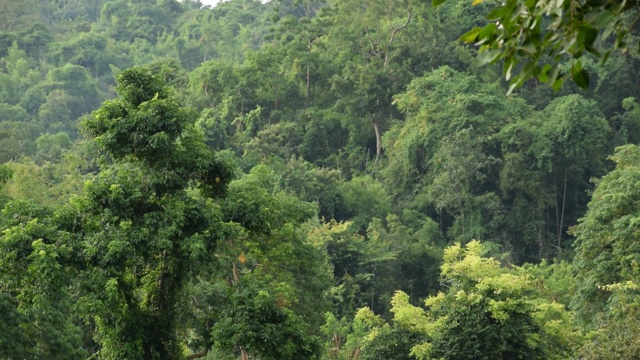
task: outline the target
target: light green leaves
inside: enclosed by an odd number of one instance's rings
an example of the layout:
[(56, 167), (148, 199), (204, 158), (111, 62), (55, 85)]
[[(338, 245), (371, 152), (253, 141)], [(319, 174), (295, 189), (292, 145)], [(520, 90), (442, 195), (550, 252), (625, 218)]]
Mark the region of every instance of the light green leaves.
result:
[(517, 358), (521, 356), (535, 354), (542, 358), (563, 358), (580, 338), (574, 336), (575, 328), (570, 317), (561, 305), (547, 302), (538, 292), (531, 278), (517, 267), (511, 269), (503, 268), (497, 260), (481, 256), (484, 250), (481, 242), (473, 241), (464, 246), (456, 244), (446, 249), (441, 279), (447, 286), (447, 290), (425, 300), (426, 310), (409, 304), (407, 294), (397, 292), (392, 301), (392, 310), (396, 323), (421, 332), (425, 338), (412, 348), (412, 354), (419, 359), (462, 358), (471, 359)]

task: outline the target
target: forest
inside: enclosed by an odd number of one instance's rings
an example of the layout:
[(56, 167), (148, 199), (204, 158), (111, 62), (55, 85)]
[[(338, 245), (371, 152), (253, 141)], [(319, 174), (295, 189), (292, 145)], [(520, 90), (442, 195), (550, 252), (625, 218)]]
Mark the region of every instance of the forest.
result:
[(0, 359), (289, 360), (640, 359), (640, 65), (638, 0), (507, 0), (503, 3), (465, 0), (229, 0), (210, 7), (195, 0), (0, 0)]

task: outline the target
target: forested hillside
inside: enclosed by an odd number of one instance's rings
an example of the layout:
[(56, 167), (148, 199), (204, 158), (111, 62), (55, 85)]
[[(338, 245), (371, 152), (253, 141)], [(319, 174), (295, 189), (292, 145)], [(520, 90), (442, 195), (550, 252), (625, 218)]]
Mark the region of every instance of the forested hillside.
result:
[[(509, 0), (500, 6), (479, 1), (357, 0), (231, 0), (210, 8), (192, 0), (0, 0), (0, 359), (274, 359), (640, 359), (640, 49), (622, 43), (638, 44), (636, 21), (627, 30), (618, 16), (629, 8), (589, 0), (567, 20), (559, 9), (542, 11), (569, 24), (562, 34), (541, 38), (539, 20), (524, 22), (538, 2)], [(608, 25), (618, 40), (596, 36)], [(544, 52), (553, 65), (532, 65)]]

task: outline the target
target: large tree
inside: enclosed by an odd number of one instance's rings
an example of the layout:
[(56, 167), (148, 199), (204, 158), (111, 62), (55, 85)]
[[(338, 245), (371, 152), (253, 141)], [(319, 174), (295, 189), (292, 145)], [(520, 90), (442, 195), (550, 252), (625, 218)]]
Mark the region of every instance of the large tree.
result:
[(83, 196), (73, 200), (61, 217), (66, 229), (77, 237), (81, 261), (88, 265), (82, 272), (84, 296), (82, 302), (83, 309), (94, 318), (102, 347), (100, 357), (108, 359), (172, 359), (179, 356), (180, 351), (176, 333), (177, 301), (186, 280), (196, 273), (211, 254), (223, 232), (221, 213), (214, 199), (223, 193), (233, 174), (230, 166), (207, 149), (203, 135), (193, 124), (193, 116), (178, 104), (170, 90), (145, 68), (133, 68), (119, 74), (117, 90), (121, 97), (107, 102), (83, 123), (85, 131), (93, 137), (105, 156), (102, 170), (94, 180), (86, 184)]

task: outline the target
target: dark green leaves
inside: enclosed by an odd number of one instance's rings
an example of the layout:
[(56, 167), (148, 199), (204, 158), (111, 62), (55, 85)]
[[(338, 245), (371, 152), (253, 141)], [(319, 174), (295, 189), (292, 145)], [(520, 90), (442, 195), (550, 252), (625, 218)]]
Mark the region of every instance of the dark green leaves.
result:
[(584, 89), (587, 89), (589, 86), (589, 77), (588, 73), (585, 69), (581, 69), (576, 71), (572, 71), (572, 78), (575, 83), (579, 86)]
[[(539, 63), (544, 62), (556, 67), (569, 57), (580, 58), (587, 52), (600, 58), (601, 50), (596, 43), (599, 35), (606, 39), (610, 34), (616, 35), (615, 48), (626, 48), (625, 40), (633, 21), (622, 16), (627, 9), (612, 1), (597, 0), (589, 1), (583, 6), (572, 0), (551, 1), (531, 0), (522, 1), (510, 0), (496, 6), (486, 17), (492, 22), (483, 28), (473, 28), (461, 37), (459, 41), (480, 46), (478, 57), (480, 65), (503, 60), (507, 63), (504, 73), (505, 78), (511, 81), (511, 89), (521, 86), (527, 80), (536, 77), (541, 81), (551, 83), (556, 90), (563, 86), (557, 73), (552, 79), (547, 75), (549, 69), (541, 69)], [(572, 67), (572, 80), (579, 86), (586, 89), (589, 85), (589, 75), (585, 69)], [(531, 65), (516, 70), (512, 65), (528, 60)], [(604, 54), (603, 63), (608, 55)]]

